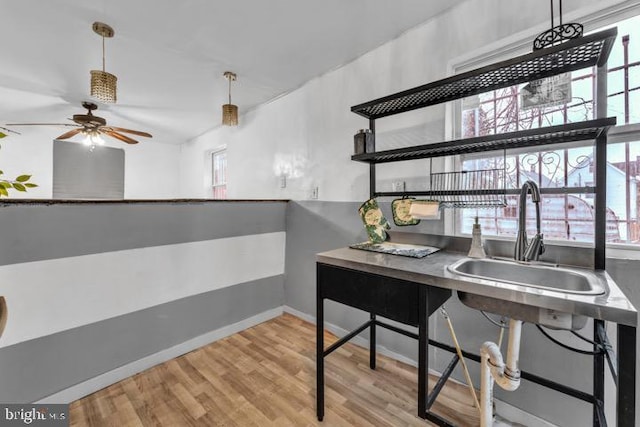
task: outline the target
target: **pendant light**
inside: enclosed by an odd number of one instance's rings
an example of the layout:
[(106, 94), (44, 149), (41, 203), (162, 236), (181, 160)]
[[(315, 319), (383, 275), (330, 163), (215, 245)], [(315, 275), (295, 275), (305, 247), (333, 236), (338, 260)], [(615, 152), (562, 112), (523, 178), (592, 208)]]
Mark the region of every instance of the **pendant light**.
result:
[(228, 71), (223, 74), (229, 83), (229, 90), (228, 94), (229, 98), (229, 103), (222, 106), (222, 124), (228, 126), (238, 126), (238, 106), (231, 103), (231, 82), (236, 80), (236, 74), (232, 72)]
[(91, 96), (105, 103), (117, 103), (116, 89), (117, 78), (116, 76), (105, 71), (105, 38), (110, 38), (114, 36), (114, 29), (105, 23), (98, 22), (94, 22), (92, 27), (94, 32), (102, 37), (102, 70), (91, 70), (90, 91)]

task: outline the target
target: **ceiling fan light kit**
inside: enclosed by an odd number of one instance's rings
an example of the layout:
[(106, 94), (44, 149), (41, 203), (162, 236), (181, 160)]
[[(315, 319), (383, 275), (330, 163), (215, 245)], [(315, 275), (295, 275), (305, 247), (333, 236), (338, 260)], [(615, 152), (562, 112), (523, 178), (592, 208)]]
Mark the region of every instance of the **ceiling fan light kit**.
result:
[(83, 140), (83, 144), (91, 147), (95, 147), (97, 145), (104, 145), (105, 143), (104, 139), (100, 136), (100, 132), (96, 130), (90, 130), (92, 131), (87, 131), (81, 132), (85, 135), (85, 139)]
[(222, 106), (222, 124), (228, 126), (238, 126), (238, 106), (231, 103), (231, 82), (236, 80), (237, 78), (235, 73), (228, 71), (223, 74), (229, 83), (229, 103)]
[(117, 99), (117, 77), (114, 75), (105, 71), (105, 38), (109, 38), (113, 37), (115, 33), (112, 27), (104, 23), (98, 22), (94, 22), (92, 27), (94, 32), (102, 37), (102, 70), (91, 70), (90, 89), (90, 94), (98, 100), (107, 103), (116, 103)]
[[(118, 127), (108, 125), (104, 118), (92, 114), (98, 107), (94, 102), (83, 102), (82, 106), (88, 111), (84, 114), (74, 114), (71, 120), (75, 123), (14, 123), (7, 126), (59, 126), (72, 127), (72, 129), (54, 139), (61, 140), (68, 139), (77, 135), (81, 135), (85, 136), (84, 143), (92, 147), (104, 144), (102, 136), (107, 135), (119, 140), (128, 144), (137, 144), (138, 141), (122, 133), (126, 133), (149, 138), (153, 136), (146, 132)], [(7, 131), (13, 132), (7, 128)]]

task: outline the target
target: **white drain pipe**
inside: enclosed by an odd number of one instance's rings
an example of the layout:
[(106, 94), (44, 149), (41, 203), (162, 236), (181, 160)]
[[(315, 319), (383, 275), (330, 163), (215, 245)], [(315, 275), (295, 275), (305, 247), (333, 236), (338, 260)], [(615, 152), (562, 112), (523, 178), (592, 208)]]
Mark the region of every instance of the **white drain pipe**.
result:
[(522, 321), (518, 320), (510, 319), (507, 358), (507, 364), (504, 363), (500, 349), (497, 344), (488, 341), (483, 344), (480, 351), (481, 357), (481, 399), (480, 403), (481, 415), (481, 427), (491, 427), (493, 424), (493, 385), (494, 381), (502, 388), (509, 391), (514, 391), (519, 387), (520, 381), (520, 370), (518, 369), (521, 335)]

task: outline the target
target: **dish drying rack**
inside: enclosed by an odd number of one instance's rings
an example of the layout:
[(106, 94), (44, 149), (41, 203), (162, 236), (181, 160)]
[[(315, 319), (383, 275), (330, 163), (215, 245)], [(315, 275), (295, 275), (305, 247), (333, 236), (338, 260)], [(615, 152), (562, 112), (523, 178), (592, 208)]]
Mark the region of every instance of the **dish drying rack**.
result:
[(504, 167), (499, 169), (491, 169), (435, 173), (430, 174), (430, 188), (429, 195), (435, 200), (440, 201), (440, 207), (449, 208), (479, 208), (502, 207), (507, 206), (506, 195), (506, 175)]

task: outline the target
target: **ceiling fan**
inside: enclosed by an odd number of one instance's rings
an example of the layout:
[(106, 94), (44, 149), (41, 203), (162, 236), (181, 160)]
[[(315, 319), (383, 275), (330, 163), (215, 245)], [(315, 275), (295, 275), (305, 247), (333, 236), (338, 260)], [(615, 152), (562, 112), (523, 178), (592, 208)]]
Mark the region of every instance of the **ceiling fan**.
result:
[(122, 134), (125, 133), (151, 138), (153, 136), (146, 132), (111, 126), (107, 126), (106, 120), (101, 117), (93, 115), (92, 111), (96, 110), (98, 107), (95, 103), (87, 102), (83, 102), (82, 106), (87, 109), (87, 114), (75, 114), (71, 120), (76, 124), (64, 123), (25, 123), (7, 124), (7, 126), (64, 126), (73, 127), (75, 128), (55, 138), (59, 140), (68, 139), (79, 134), (86, 136), (85, 142), (90, 145), (103, 143), (99, 135), (107, 135), (126, 143), (131, 144), (138, 144), (137, 140)]

